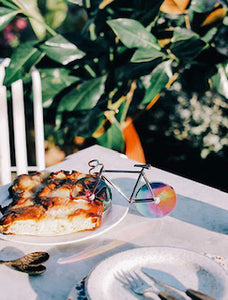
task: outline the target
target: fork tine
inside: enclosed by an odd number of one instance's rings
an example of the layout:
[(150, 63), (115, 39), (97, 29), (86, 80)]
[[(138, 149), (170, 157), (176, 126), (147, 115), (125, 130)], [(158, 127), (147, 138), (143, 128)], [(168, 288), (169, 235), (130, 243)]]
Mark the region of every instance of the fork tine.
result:
[(134, 287), (132, 282), (129, 277), (129, 274), (122, 271), (120, 271), (117, 273), (117, 277), (116, 277), (118, 281), (119, 281), (124, 285), (129, 287), (132, 288)]
[(131, 288), (135, 288), (133, 287), (137, 286), (136, 280), (131, 273), (124, 273), (124, 275), (129, 284)]
[(146, 282), (141, 276), (140, 277), (138, 273), (134, 272), (135, 276), (136, 276), (138, 281), (142, 284), (146, 284)]
[(125, 280), (127, 280), (128, 283), (131, 288), (135, 288), (139, 286), (140, 285), (147, 285), (147, 282), (140, 276), (134, 271), (132, 275), (132, 273), (121, 272), (123, 273), (122, 275)]
[(133, 288), (137, 287), (138, 283), (137, 282), (136, 276), (135, 278), (131, 273), (127, 273), (127, 272), (122, 271), (117, 273), (117, 278), (122, 284), (126, 285), (131, 288)]
[(122, 271), (118, 271), (116, 275), (115, 274), (116, 279), (122, 283), (122, 284), (127, 285), (128, 285), (126, 281), (126, 279), (123, 273), (123, 271), (121, 272)]

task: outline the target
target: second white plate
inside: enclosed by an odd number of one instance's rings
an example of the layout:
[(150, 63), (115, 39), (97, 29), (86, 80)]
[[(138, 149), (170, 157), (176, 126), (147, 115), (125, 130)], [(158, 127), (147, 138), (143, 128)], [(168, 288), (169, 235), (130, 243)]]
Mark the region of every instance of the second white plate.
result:
[(138, 272), (147, 282), (151, 281), (142, 273), (141, 269), (145, 268), (157, 279), (178, 288), (185, 290), (189, 288), (198, 290), (211, 296), (218, 300), (228, 300), (228, 275), (221, 266), (206, 256), (184, 249), (167, 247), (148, 247), (146, 248), (139, 248), (121, 252), (106, 259), (96, 266), (87, 279), (87, 290), (88, 298), (92, 300), (126, 300), (139, 299), (139, 296), (133, 293), (122, 285), (122, 284), (117, 278), (121, 272)]

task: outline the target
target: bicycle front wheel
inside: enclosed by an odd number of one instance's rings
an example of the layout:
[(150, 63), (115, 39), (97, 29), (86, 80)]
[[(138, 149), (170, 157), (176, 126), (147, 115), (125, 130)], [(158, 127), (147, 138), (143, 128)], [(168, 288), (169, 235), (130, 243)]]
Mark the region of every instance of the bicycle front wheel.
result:
[[(150, 185), (153, 191), (154, 196), (158, 199), (158, 201), (142, 203), (138, 202), (135, 203), (136, 208), (140, 213), (141, 214), (147, 217), (153, 218), (157, 218), (165, 216), (172, 212), (176, 205), (177, 199), (176, 193), (172, 187), (164, 183), (160, 182), (151, 182)], [(136, 199), (147, 199), (152, 198), (151, 192), (150, 191), (147, 185), (145, 183), (138, 191), (136, 195)]]

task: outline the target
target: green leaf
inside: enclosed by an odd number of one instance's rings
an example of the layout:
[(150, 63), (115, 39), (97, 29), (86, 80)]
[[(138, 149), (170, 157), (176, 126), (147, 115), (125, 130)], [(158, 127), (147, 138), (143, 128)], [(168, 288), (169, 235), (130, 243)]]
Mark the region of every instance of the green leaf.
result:
[(121, 152), (123, 152), (125, 144), (124, 141), (123, 133), (122, 132), (118, 122), (114, 122), (108, 130), (102, 135), (98, 138), (96, 139), (99, 144), (105, 147)]
[(151, 61), (160, 57), (166, 56), (163, 53), (152, 48), (148, 49), (142, 48), (138, 48), (135, 52), (132, 58), (131, 57), (131, 62), (133, 62), (137, 63)]
[[(225, 70), (225, 65), (219, 64), (217, 68), (218, 68), (218, 72), (213, 76), (212, 77), (211, 79), (214, 86), (218, 92), (219, 93), (227, 99), (228, 99), (228, 75)], [(228, 63), (226, 66), (227, 70), (228, 68)]]
[(0, 7), (0, 30), (3, 30), (6, 25), (9, 24), (12, 19), (14, 19), (14, 17), (18, 14), (19, 10), (14, 10), (3, 7)]
[(150, 103), (154, 98), (154, 97), (162, 91), (165, 87), (169, 80), (172, 76), (171, 63), (171, 61), (165, 61), (157, 66), (153, 71), (151, 74), (150, 84), (146, 91), (146, 93), (141, 103), (142, 105), (146, 105)]
[(172, 44), (170, 48), (170, 49), (174, 55), (180, 59), (187, 60), (191, 60), (199, 54), (204, 48), (207, 44), (196, 34), (189, 30), (185, 29), (178, 29), (174, 31), (174, 34), (172, 40), (171, 39)]
[(105, 86), (105, 82), (106, 76), (102, 76), (104, 77), (100, 77), (93, 79), (89, 80), (79, 85), (63, 97), (59, 104), (58, 109), (58, 113), (65, 111), (82, 110), (88, 110), (93, 108), (97, 103), (97, 102), (102, 94), (103, 94)]
[(226, 16), (223, 20), (223, 24), (226, 26), (228, 26), (228, 16)]
[(70, 75), (70, 70), (69, 70), (62, 68), (49, 68), (47, 69), (39, 69), (41, 75), (42, 85), (42, 97), (43, 105), (46, 109), (47, 108), (51, 105), (56, 95), (65, 88), (68, 87), (75, 82), (79, 80), (77, 77)]
[(214, 37), (217, 33), (218, 32), (218, 28), (215, 27), (211, 29), (202, 37), (202, 39), (205, 43), (209, 43)]
[(0, 0), (0, 4), (3, 4), (0, 6), (5, 6), (7, 8), (15, 10), (18, 10), (18, 5), (17, 5), (10, 0)]
[(135, 20), (131, 19), (130, 19), (121, 18), (113, 20), (107, 21), (108, 24), (119, 38), (124, 45), (128, 48), (151, 48), (151, 47), (155, 49), (160, 50), (161, 48), (155, 36), (147, 31), (141, 23)]
[(6, 69), (6, 75), (4, 81), (4, 85), (9, 85), (15, 81), (19, 79), (22, 79), (30, 70), (33, 65), (34, 65), (42, 58), (43, 54), (36, 48), (33, 46), (37, 43), (35, 42), (27, 42), (25, 43), (20, 45), (14, 52), (11, 58), (10, 64), (9, 65)]
[(22, 0), (24, 1), (13, 0), (13, 2), (21, 8), (23, 13), (28, 17), (32, 27), (37, 37), (40, 39), (44, 38), (46, 34), (46, 29), (44, 19), (40, 12), (37, 2), (37, 0)]
[(93, 134), (102, 124), (105, 118), (103, 111), (98, 107), (97, 106), (92, 109), (85, 111), (83, 111), (77, 112), (77, 116), (74, 115), (68, 112), (68, 116), (64, 118), (64, 121), (63, 128), (69, 128), (69, 132), (71, 132), (71, 135), (76, 136), (80, 136), (86, 138), (90, 138)]
[(200, 13), (202, 13), (207, 12), (212, 10), (217, 3), (218, 5), (218, 1), (216, 0), (192, 0), (191, 3), (191, 4), (190, 8), (194, 11)]
[(68, 7), (64, 0), (47, 0), (46, 2), (45, 0), (46, 9), (47, 11), (45, 15), (45, 19), (47, 23), (50, 27), (55, 29), (59, 27), (65, 19), (67, 14)]
[(61, 35), (57, 35), (48, 40), (42, 45), (40, 47), (46, 54), (48, 56), (55, 61), (64, 65), (66, 65), (71, 62), (75, 60), (80, 59), (84, 56), (84, 52), (77, 48), (74, 44), (70, 42), (62, 36)]

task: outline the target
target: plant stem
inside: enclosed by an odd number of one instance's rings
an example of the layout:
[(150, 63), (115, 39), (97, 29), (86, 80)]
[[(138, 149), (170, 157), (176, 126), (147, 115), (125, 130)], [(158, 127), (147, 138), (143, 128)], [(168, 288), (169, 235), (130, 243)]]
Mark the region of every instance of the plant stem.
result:
[(187, 13), (184, 14), (184, 15), (186, 27), (187, 29), (191, 29), (189, 17)]
[(99, 9), (103, 9), (112, 2), (115, 0), (103, 0), (99, 5)]
[(122, 114), (120, 123), (123, 124), (124, 120), (125, 121), (129, 107), (133, 97), (135, 89), (136, 89), (136, 80), (134, 80), (131, 85), (130, 90), (126, 96), (126, 104), (124, 108), (124, 110)]
[(87, 63), (84, 67), (90, 75), (94, 78), (96, 77), (96, 74), (91, 67), (90, 67)]

